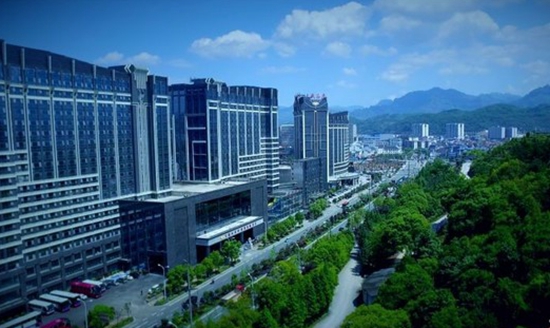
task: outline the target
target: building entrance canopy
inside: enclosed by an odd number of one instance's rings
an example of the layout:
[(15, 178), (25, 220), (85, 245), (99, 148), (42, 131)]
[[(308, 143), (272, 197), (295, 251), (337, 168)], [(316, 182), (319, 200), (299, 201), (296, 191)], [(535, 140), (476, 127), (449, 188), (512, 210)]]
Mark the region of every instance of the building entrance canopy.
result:
[(198, 235), (196, 239), (196, 246), (212, 246), (241, 233), (264, 223), (264, 218), (257, 216), (247, 216), (235, 221), (217, 229)]

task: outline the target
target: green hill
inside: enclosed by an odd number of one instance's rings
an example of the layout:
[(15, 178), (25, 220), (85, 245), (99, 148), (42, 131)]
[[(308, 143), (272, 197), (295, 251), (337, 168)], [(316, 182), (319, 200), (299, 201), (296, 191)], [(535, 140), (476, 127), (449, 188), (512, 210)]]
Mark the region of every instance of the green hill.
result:
[(354, 119), (353, 123), (357, 124), (358, 133), (363, 134), (389, 133), (404, 134), (410, 134), (412, 123), (428, 123), (430, 127), (430, 135), (443, 135), (445, 132), (445, 123), (458, 122), (465, 124), (465, 130), (475, 132), (483, 130), (495, 125), (517, 127), (520, 131), (525, 132), (533, 131), (544, 132), (550, 131), (550, 105), (542, 105), (530, 108), (522, 108), (511, 105), (493, 105), (472, 111), (455, 110), (449, 110), (433, 114), (384, 115), (365, 120), (358, 120)]

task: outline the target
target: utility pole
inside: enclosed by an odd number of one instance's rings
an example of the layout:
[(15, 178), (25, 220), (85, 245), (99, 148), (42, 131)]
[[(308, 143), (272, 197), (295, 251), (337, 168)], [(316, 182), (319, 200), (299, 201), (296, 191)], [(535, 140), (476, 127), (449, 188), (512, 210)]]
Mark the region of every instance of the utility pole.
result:
[(167, 299), (166, 288), (166, 280), (167, 282), (166, 275), (166, 270), (164, 266), (162, 266), (159, 262), (158, 266), (162, 269), (163, 273), (164, 280), (163, 283), (163, 293), (165, 301)]
[(256, 309), (255, 302), (255, 298), (254, 283), (255, 281), (253, 277), (250, 273), (247, 273), (251, 280), (251, 291), (252, 305), (252, 309)]
[(191, 290), (190, 271), (190, 264), (188, 261), (184, 260), (183, 260), (187, 265), (187, 279), (188, 295), (189, 315), (190, 325), (189, 327), (193, 328), (193, 315), (192, 311), (193, 311), (192, 305), (191, 294)]

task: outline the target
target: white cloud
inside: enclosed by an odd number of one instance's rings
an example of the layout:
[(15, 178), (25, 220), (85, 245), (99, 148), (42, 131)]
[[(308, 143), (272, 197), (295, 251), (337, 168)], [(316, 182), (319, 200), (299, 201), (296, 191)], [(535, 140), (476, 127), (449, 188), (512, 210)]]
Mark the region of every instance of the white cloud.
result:
[(550, 63), (547, 61), (539, 60), (535, 60), (521, 65), (521, 67), (525, 69), (529, 72), (533, 74), (540, 75), (550, 75)]
[(398, 52), (396, 48), (392, 47), (390, 47), (386, 49), (385, 50), (373, 45), (364, 45), (360, 48), (360, 52), (364, 55), (370, 55), (389, 56), (394, 55)]
[(343, 70), (342, 70), (344, 74), (349, 76), (353, 76), (357, 75), (357, 73), (355, 69), (351, 68), (343, 68)]
[(95, 61), (96, 63), (106, 65), (110, 65), (119, 63), (123, 60), (124, 56), (123, 54), (117, 51), (113, 51), (113, 52), (108, 53), (104, 56), (99, 58)]
[(235, 30), (214, 39), (208, 38), (202, 38), (194, 41), (191, 46), (192, 51), (204, 57), (241, 57), (248, 58), (252, 57), (257, 53), (267, 49), (270, 45), (270, 43), (262, 38), (259, 34), (251, 32), (246, 32), (239, 30)]
[(398, 32), (404, 30), (409, 30), (413, 29), (422, 25), (421, 21), (413, 19), (400, 15), (390, 15), (381, 19), (380, 24), (380, 31), (386, 33), (393, 33)]
[(337, 41), (336, 42), (332, 42), (328, 44), (325, 48), (324, 53), (327, 54), (336, 56), (341, 57), (348, 57), (351, 53), (352, 49), (350, 45), (346, 43)]
[(295, 54), (296, 49), (292, 46), (288, 44), (281, 42), (276, 42), (272, 44), (274, 45), (273, 46), (277, 52), (281, 57), (289, 57)]
[(446, 66), (440, 69), (438, 72), (443, 75), (477, 75), (487, 73), (488, 69), (484, 67), (474, 65), (470, 65), (462, 63), (457, 63), (452, 65)]
[(130, 64), (134, 64), (140, 66), (150, 66), (159, 64), (161, 60), (159, 56), (151, 54), (147, 52), (142, 52), (136, 55), (128, 57), (117, 51), (111, 52), (106, 54), (106, 55), (95, 60), (96, 64), (109, 66), (113, 65)]
[(160, 61), (160, 57), (156, 55), (153, 55), (147, 52), (142, 52), (134, 56), (130, 57), (126, 59), (128, 62), (137, 64), (138, 65), (155, 65), (159, 63)]
[(386, 12), (396, 13), (403, 13), (413, 15), (428, 16), (444, 14), (472, 8), (477, 0), (463, 0), (459, 1), (455, 0), (442, 0), (422, 1), (400, 0), (376, 0), (373, 5), (374, 9)]
[(305, 71), (305, 68), (300, 67), (288, 66), (270, 66), (266, 67), (261, 70), (263, 73), (274, 74), (291, 74)]
[(342, 88), (352, 89), (357, 87), (357, 85), (348, 81), (344, 80), (340, 80), (335, 84), (338, 86)]
[(289, 39), (302, 36), (312, 37), (318, 39), (334, 36), (358, 35), (362, 35), (365, 31), (366, 22), (369, 15), (369, 9), (365, 6), (356, 2), (350, 2), (344, 5), (321, 11), (293, 10), (291, 14), (287, 15), (277, 28), (275, 36), (284, 39)]
[(445, 38), (454, 37), (453, 41), (458, 37), (462, 37), (466, 36), (473, 37), (478, 37), (482, 35), (492, 34), (499, 31), (499, 27), (495, 21), (485, 12), (479, 10), (475, 11), (463, 13), (462, 12), (456, 13), (448, 20), (442, 23), (438, 35), (439, 38)]
[(390, 82), (401, 82), (406, 80), (416, 71), (425, 67), (430, 66), (453, 63), (456, 56), (456, 52), (452, 50), (436, 50), (423, 54), (413, 53), (402, 56), (397, 62), (391, 65), (381, 74), (380, 78)]

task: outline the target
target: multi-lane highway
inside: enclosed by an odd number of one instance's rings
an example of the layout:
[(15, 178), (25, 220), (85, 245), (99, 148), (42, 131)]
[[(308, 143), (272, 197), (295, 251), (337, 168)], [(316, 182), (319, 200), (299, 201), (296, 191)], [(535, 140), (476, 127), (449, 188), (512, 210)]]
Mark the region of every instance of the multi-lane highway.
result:
[[(251, 249), (246, 251), (241, 255), (240, 262), (227, 270), (214, 277), (213, 284), (210, 280), (197, 287), (192, 291), (192, 295), (201, 297), (207, 291), (213, 291), (227, 284), (231, 283), (231, 278), (234, 274), (238, 276), (244, 271), (245, 273), (250, 272), (252, 265), (270, 257), (273, 252), (278, 252), (288, 245), (296, 242), (309, 231), (322, 224), (331, 217), (341, 212), (341, 208), (336, 204), (330, 203), (328, 207), (319, 218), (313, 221), (305, 221), (303, 226), (285, 238), (263, 249)], [(140, 328), (151, 327), (159, 322), (161, 318), (170, 318), (174, 312), (181, 311), (181, 304), (188, 299), (187, 294), (180, 296), (164, 305), (155, 307), (154, 314), (149, 311), (140, 311), (132, 313), (136, 321), (127, 327), (136, 328)], [(417, 161), (407, 161), (403, 167), (391, 177), (384, 178), (381, 182), (388, 182), (392, 180), (397, 180), (408, 175), (413, 176), (421, 168), (421, 164)], [(342, 221), (333, 227), (331, 231), (335, 232), (346, 225), (346, 221)], [(352, 205), (359, 201), (360, 192), (349, 199), (350, 205)], [(369, 189), (361, 193), (371, 193), (377, 186), (376, 184)], [(361, 181), (366, 184), (366, 180), (362, 179)]]

